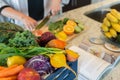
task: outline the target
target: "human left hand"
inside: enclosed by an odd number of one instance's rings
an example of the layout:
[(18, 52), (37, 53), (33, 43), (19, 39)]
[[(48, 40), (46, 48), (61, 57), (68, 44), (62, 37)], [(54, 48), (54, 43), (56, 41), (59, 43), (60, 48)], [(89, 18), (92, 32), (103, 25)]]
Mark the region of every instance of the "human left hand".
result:
[(50, 9), (52, 13), (52, 15), (56, 15), (60, 10), (61, 4), (61, 0), (52, 0), (51, 4)]

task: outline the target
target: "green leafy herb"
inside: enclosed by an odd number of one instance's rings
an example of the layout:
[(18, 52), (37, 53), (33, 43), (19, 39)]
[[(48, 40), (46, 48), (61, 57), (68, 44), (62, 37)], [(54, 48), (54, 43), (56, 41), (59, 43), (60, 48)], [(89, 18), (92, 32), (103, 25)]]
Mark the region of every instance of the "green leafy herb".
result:
[(14, 38), (13, 39), (9, 39), (9, 41), (8, 45), (12, 47), (18, 47), (16, 48), (23, 47), (34, 46), (38, 46), (37, 41), (36, 43), (35, 37), (30, 31), (26, 30), (26, 31), (21, 32), (23, 33), (18, 32), (16, 33)]
[(63, 27), (69, 19), (70, 18), (64, 18), (63, 20), (55, 21), (57, 22), (52, 22), (49, 24), (49, 28), (48, 28), (51, 32), (55, 33), (61, 31), (62, 31)]

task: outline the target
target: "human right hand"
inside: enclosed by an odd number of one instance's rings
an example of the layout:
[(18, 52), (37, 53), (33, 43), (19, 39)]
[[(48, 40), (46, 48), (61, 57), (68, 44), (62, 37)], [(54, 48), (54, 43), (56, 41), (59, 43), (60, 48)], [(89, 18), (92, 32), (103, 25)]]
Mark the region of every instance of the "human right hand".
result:
[(51, 3), (50, 9), (52, 13), (52, 15), (56, 15), (60, 10), (61, 4), (61, 0), (52, 0)]
[(32, 18), (28, 16), (25, 16), (21, 19), (24, 25), (26, 30), (30, 30), (31, 32), (37, 25), (37, 21)]

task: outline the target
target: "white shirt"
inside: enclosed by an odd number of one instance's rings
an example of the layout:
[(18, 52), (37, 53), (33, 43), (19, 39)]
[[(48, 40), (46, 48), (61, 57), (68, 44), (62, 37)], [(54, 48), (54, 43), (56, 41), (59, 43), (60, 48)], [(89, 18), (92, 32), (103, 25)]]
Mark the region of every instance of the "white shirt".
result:
[[(15, 9), (27, 15), (28, 15), (28, 5), (27, 0), (0, 0), (0, 8), (6, 5), (9, 5)], [(14, 23), (19, 25), (22, 26), (23, 26), (23, 23), (17, 20), (14, 20), (10, 18), (2, 16), (1, 14), (0, 17), (0, 22), (8, 21), (9, 22), (14, 22)], [(44, 16), (46, 16), (50, 10), (49, 9), (49, 5), (51, 1), (49, 0), (44, 0)], [(68, 4), (69, 2), (69, 0), (62, 0), (63, 5), (64, 4)], [(23, 5), (24, 5), (24, 6), (23, 7)]]

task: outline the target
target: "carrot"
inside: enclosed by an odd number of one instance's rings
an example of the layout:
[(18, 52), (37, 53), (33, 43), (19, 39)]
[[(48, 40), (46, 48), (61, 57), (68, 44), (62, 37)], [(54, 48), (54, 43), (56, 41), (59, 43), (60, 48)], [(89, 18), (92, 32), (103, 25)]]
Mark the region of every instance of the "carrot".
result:
[(0, 78), (0, 80), (17, 80), (17, 75), (13, 76)]
[(0, 71), (6, 68), (7, 67), (0, 66)]
[(1, 70), (0, 69), (0, 73), (7, 71), (18, 66), (19, 65), (13, 65), (13, 66), (6, 68), (5, 68)]
[(0, 72), (0, 79), (2, 77), (6, 77), (15, 75), (19, 73), (24, 67), (23, 65), (18, 65), (20, 66), (17, 66), (13, 68), (11, 68), (7, 70)]

